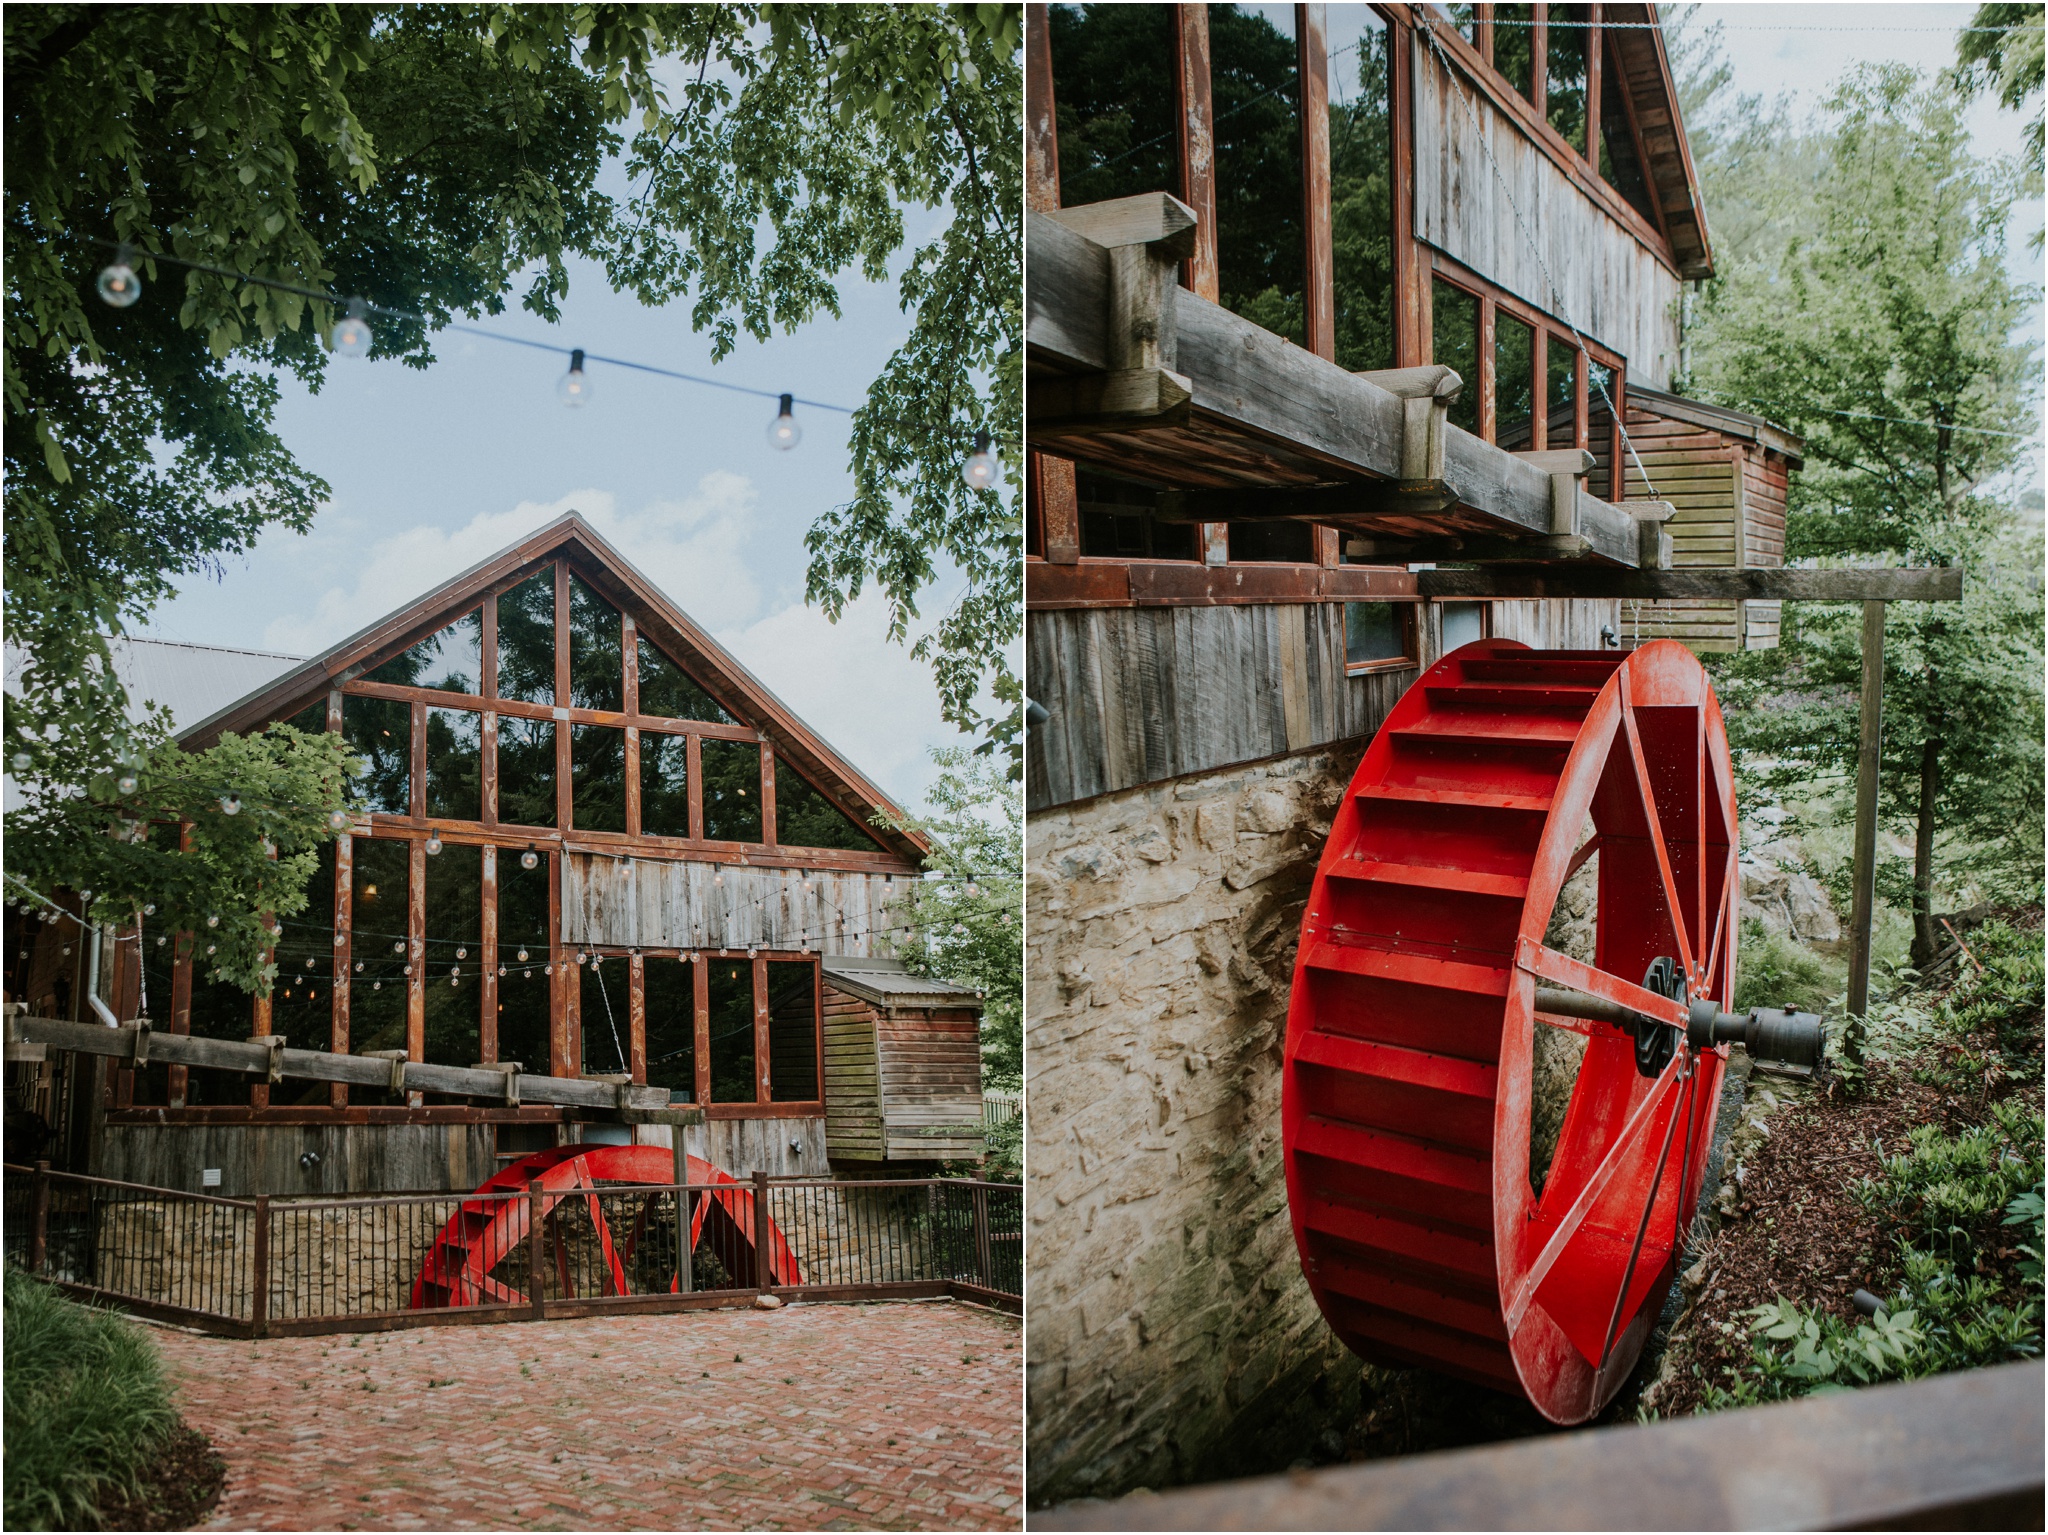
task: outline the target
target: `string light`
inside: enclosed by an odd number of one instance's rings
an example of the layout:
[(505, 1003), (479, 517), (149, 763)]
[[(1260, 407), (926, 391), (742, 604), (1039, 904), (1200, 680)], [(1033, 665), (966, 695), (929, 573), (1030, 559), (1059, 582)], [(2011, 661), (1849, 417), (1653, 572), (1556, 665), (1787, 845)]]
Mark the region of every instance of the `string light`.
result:
[(781, 451), (787, 451), (796, 447), (802, 440), (802, 429), (793, 416), (793, 394), (783, 393), (779, 399), (779, 412), (767, 427), (767, 439), (771, 447)]
[(530, 844), (528, 849), (521, 855), (520, 862), (523, 869), (531, 870), (538, 866), (539, 856), (533, 845)]
[(135, 794), (138, 787), (138, 778), (132, 773), (125, 773), (116, 779), (117, 792), (124, 796)]
[(430, 833), (424, 847), (425, 853), (429, 856), (438, 856), (444, 847), (439, 835)]
[(522, 946), (517, 952), (516, 957), (518, 961), (523, 964), (527, 962), (529, 957), (528, 950)]
[(220, 797), (219, 804), (222, 812), (229, 816), (238, 815), (241, 809), (241, 801), (238, 795), (231, 793)]
[(348, 829), (350, 822), (350, 818), (347, 812), (341, 809), (337, 809), (329, 813), (327, 821), (330, 830), (338, 832)]
[(991, 439), (986, 431), (977, 431), (974, 438), (974, 451), (963, 466), (963, 478), (971, 489), (986, 490), (993, 486), (997, 477), (997, 464), (990, 450)]
[(209, 914), (206, 918), (206, 926), (210, 929), (217, 928), (220, 920), (218, 914)]
[(572, 408), (580, 408), (589, 400), (591, 393), (590, 385), (584, 367), (585, 353), (581, 348), (572, 350), (569, 368), (557, 385), (557, 391), (564, 404)]
[(351, 298), (348, 304), (346, 317), (333, 329), (334, 352), (345, 357), (358, 358), (367, 355), (372, 345), (373, 332), (366, 318), (367, 307), (361, 298)]
[(11, 759), (11, 766), (17, 774), (26, 773), (32, 765), (32, 759), (27, 752), (17, 752)]
[(97, 280), (97, 290), (102, 300), (112, 307), (124, 309), (133, 305), (141, 297), (142, 285), (131, 264), (133, 255), (132, 248), (124, 244), (120, 246), (114, 262), (102, 269)]

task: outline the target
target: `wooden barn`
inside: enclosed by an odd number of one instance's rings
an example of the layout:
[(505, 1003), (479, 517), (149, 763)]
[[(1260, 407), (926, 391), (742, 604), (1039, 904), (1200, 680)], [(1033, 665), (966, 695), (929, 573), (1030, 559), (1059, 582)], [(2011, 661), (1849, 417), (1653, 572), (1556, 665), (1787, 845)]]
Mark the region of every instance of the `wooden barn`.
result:
[(900, 960), (881, 956), (834, 955), (822, 961), (826, 982), (824, 1054), (828, 1091), (827, 1150), (835, 1166), (980, 1157), (982, 1150), (982, 1094), (976, 1045), (980, 1003), (973, 990), (909, 973)]
[[(299, 664), (268, 657), (267, 679), (181, 728), (179, 740), (201, 750), (225, 734), (286, 722), (339, 733), (366, 764), (349, 833), (323, 847), (308, 906), (285, 921), (271, 994), (254, 997), (207, 975), (205, 933), (122, 933), (101, 955), (69, 924), (8, 915), (7, 995), (33, 1012), (90, 1020), (88, 965), (104, 963), (121, 1020), (145, 1016), (158, 1034), (289, 1046), (273, 1057), (294, 1071), (251, 1087), (242, 1073), (58, 1055), (9, 1068), (75, 1170), (170, 1187), (275, 1194), (472, 1187), (512, 1158), (575, 1139), (675, 1143), (739, 1176), (829, 1173), (828, 1126), (875, 1111), (878, 1095), (844, 1078), (826, 1030), (848, 1002), (874, 1006), (860, 984), (841, 992), (828, 968), (878, 962), (899, 919), (890, 910), (926, 851), (919, 837), (873, 825), (889, 800), (579, 518), (568, 515), (323, 653)], [(867, 1050), (888, 1135), (847, 1152), (861, 1171), (979, 1157), (979, 1002), (959, 989), (902, 978), (932, 995), (916, 1008), (882, 1005)]]

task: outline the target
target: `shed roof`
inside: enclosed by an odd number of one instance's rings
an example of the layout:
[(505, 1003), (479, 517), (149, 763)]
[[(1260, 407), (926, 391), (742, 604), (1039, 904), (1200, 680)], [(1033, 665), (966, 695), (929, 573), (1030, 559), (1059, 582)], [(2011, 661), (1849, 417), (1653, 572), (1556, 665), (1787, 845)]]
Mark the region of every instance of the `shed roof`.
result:
[(902, 961), (891, 958), (826, 954), (820, 959), (826, 979), (836, 988), (877, 1006), (925, 1008), (941, 1007), (982, 1009), (982, 1000), (974, 989), (957, 983), (910, 973)]
[(1753, 442), (1784, 455), (1795, 469), (1803, 466), (1804, 438), (1759, 416), (1641, 386), (1631, 381), (1626, 388), (1628, 401), (1658, 416), (1685, 421), (1733, 437)]

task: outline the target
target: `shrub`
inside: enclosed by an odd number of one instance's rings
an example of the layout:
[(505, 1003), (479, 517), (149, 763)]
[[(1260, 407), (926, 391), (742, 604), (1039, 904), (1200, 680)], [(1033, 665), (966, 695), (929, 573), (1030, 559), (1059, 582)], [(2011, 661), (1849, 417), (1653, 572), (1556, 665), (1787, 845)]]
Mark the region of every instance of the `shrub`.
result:
[(1799, 1008), (1821, 1012), (1839, 987), (1839, 981), (1822, 958), (1785, 935), (1768, 931), (1753, 917), (1743, 921), (1740, 939), (1734, 1008), (1742, 1012), (1758, 1006)]
[(124, 1317), (77, 1304), (11, 1268), (4, 1278), (5, 1373), (0, 1382), (4, 1403), (4, 1514), (8, 1529), (72, 1529), (98, 1525), (97, 1502), (110, 1489), (134, 1494), (137, 1476), (178, 1421), (156, 1349), (142, 1329)]

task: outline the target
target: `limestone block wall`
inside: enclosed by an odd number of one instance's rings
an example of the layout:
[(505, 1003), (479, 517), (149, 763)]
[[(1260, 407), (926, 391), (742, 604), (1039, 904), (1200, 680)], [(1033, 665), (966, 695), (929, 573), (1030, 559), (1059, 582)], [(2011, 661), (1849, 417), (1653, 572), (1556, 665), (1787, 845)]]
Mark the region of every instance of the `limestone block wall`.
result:
[(1280, 1071), (1287, 1001), (1302, 909), (1329, 823), (1366, 744), (1356, 743), (1154, 785), (1034, 813), (1028, 829), (1027, 1210), (1030, 1273), (1027, 1357), (1030, 1499), (1101, 1495), (1284, 1465), (1306, 1454), (1344, 1401), (1356, 1402), (1360, 1365), (1326, 1328), (1300, 1274), (1285, 1198), (1280, 1136)]

